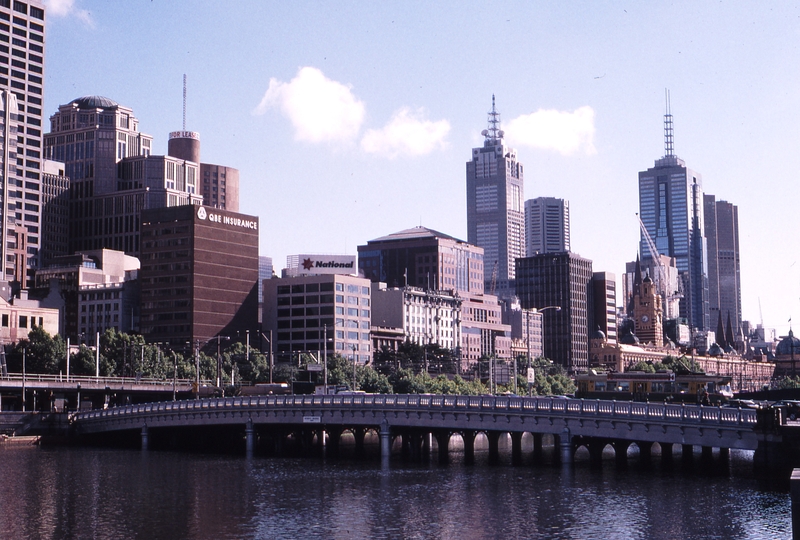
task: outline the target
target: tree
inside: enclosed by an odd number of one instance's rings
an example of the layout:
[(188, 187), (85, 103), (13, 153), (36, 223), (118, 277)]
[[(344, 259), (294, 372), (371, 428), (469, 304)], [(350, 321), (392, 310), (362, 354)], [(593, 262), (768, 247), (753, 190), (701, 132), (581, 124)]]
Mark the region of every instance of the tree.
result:
[[(19, 359), (20, 372), (21, 366), (22, 349), (26, 349), (26, 371), (30, 373), (53, 374), (66, 373), (66, 345), (61, 336), (52, 337), (41, 327), (36, 326), (30, 331), (27, 339), (20, 340), (14, 348), (12, 354)], [(74, 371), (71, 366), (70, 372)]]
[(371, 367), (367, 366), (359, 366), (357, 370), (357, 376), (359, 389), (365, 392), (370, 393), (388, 394), (393, 393), (393, 388), (386, 375), (379, 373)]
[(576, 388), (574, 383), (561, 365), (555, 364), (547, 358), (537, 358), (533, 364), (535, 372), (535, 383), (532, 390), (535, 395), (563, 395), (574, 394)]
[(632, 366), (625, 371), (641, 371), (647, 373), (655, 373), (656, 371), (653, 365), (647, 362), (643, 361), (639, 361), (639, 362)]

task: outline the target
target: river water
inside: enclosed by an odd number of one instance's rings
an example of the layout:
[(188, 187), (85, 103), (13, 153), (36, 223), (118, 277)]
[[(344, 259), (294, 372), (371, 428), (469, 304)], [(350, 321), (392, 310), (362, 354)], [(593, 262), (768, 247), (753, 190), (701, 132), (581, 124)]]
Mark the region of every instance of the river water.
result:
[(727, 462), (716, 457), (713, 465), (700, 465), (698, 452), (692, 468), (677, 456), (672, 467), (665, 467), (655, 456), (649, 468), (632, 458), (627, 467), (618, 468), (613, 459), (605, 459), (601, 469), (592, 468), (580, 455), (573, 467), (530, 464), (512, 467), (508, 447), (502, 449), (500, 464), (488, 465), (486, 452), (477, 447), (474, 466), (463, 465), (459, 452), (452, 452), (449, 465), (409, 463), (394, 455), (387, 467), (373, 455), (361, 460), (346, 457), (336, 460), (316, 458), (253, 457), (130, 450), (28, 446), (0, 444), (0, 538), (104, 538), (178, 539), (187, 538), (313, 538), (336, 539), (367, 538), (410, 538), (675, 539), (770, 539), (791, 537), (790, 497), (753, 475), (751, 454), (733, 451)]

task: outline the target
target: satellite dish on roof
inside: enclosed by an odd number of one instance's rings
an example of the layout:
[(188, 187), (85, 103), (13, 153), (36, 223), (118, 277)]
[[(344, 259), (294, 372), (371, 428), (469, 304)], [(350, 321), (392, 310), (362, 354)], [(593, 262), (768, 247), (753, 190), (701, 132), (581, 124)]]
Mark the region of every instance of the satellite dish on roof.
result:
[(503, 130), (499, 130), (498, 133), (498, 137), (501, 138), (504, 136), (504, 132)]
[(486, 137), (488, 134), (488, 130), (484, 129), (481, 133), (482, 136)]

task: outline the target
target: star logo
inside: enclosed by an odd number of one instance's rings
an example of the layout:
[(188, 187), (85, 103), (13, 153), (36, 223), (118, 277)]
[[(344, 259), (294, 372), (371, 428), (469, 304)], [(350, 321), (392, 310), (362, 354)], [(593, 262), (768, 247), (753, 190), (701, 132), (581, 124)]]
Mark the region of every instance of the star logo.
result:
[(306, 270), (311, 270), (313, 267), (313, 261), (309, 258), (305, 259), (304, 259), (302, 264), (305, 271)]

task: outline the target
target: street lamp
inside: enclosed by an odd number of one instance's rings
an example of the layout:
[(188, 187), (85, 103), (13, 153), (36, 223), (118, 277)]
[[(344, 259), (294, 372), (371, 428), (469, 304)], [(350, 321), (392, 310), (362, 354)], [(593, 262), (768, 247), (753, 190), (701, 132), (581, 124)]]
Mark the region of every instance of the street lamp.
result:
[(216, 386), (220, 389), (222, 380), (221, 376), (222, 374), (220, 347), (220, 340), (223, 339), (229, 340), (231, 338), (228, 336), (222, 336), (218, 334), (216, 337), (217, 339), (217, 371)]
[[(531, 317), (546, 310), (552, 309), (558, 312), (562, 310), (561, 306), (551, 305), (540, 308), (532, 308), (528, 310), (526, 323), (527, 327), (527, 355), (528, 367), (529, 373), (532, 366), (531, 349), (531, 336), (530, 325)], [(543, 331), (542, 342), (544, 342), (544, 333)], [(543, 322), (543, 315), (542, 318), (542, 329), (544, 325)], [(529, 395), (530, 393), (530, 382), (529, 384)], [(514, 362), (516, 363), (516, 357)], [(515, 366), (515, 372), (516, 370), (516, 365)]]
[(269, 348), (268, 353), (270, 370), (269, 371), (269, 381), (271, 385), (273, 382), (273, 358), (272, 333), (272, 330), (269, 331), (269, 338), (266, 337), (263, 332), (261, 334), (262, 338), (268, 342)]
[(355, 352), (359, 349), (357, 344), (351, 344), (348, 346), (352, 349), (353, 355), (352, 354), (353, 362), (353, 390), (355, 393), (357, 384), (356, 373), (357, 361)]

